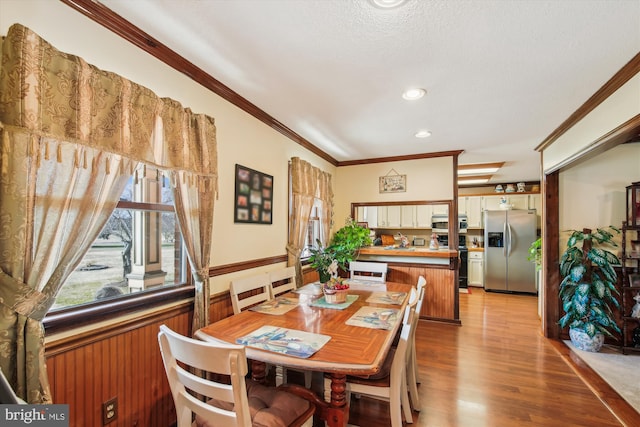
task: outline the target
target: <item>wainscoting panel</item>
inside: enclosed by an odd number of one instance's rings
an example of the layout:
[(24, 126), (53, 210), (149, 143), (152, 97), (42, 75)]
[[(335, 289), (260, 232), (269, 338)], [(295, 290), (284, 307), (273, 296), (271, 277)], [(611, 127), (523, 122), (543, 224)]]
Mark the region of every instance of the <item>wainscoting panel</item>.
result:
[(188, 334), (191, 324), (192, 314), (191, 305), (187, 304), (180, 309), (136, 319), (134, 323), (124, 322), (90, 334), (78, 335), (69, 340), (47, 346), (47, 366), (54, 403), (69, 403), (70, 427), (103, 426), (102, 404), (113, 398), (117, 399), (117, 417), (107, 425), (111, 427), (169, 427), (176, 421), (175, 409), (166, 377), (158, 345), (157, 334), (161, 323), (182, 334)]

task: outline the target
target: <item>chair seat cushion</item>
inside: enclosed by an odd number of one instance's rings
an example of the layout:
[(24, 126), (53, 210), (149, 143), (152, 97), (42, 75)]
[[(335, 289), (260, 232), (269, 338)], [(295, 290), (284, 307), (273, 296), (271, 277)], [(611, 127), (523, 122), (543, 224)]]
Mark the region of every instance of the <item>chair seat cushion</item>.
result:
[[(286, 427), (290, 425), (298, 418), (310, 409), (310, 403), (306, 400), (293, 394), (283, 391), (277, 391), (276, 388), (264, 386), (252, 380), (247, 380), (246, 383), (249, 405), (250, 414), (252, 421), (252, 426), (257, 427)], [(233, 404), (229, 402), (225, 402), (212, 399), (209, 403), (220, 408), (228, 410), (233, 410)], [(215, 427), (209, 423), (203, 421), (196, 416), (196, 424), (200, 427)]]

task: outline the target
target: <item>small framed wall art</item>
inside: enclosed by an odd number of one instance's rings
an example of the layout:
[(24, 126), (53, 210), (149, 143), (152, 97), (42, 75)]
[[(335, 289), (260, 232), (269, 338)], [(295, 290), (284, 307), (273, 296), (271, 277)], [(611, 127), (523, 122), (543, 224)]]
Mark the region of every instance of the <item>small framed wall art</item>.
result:
[(273, 181), (273, 176), (236, 164), (235, 171), (235, 202), (234, 223), (242, 223), (272, 224)]
[(401, 175), (397, 173), (393, 168), (387, 175), (379, 177), (379, 193), (387, 193), (406, 192), (406, 175)]

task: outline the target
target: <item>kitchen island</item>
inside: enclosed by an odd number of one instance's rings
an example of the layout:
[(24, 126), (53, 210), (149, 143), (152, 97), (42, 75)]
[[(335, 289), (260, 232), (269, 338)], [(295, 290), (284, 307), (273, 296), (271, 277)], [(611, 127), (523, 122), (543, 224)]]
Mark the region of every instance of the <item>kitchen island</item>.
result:
[(459, 257), (458, 250), (443, 249), (433, 250), (422, 247), (411, 247), (405, 248), (393, 247), (371, 246), (372, 247), (361, 248), (357, 260), (362, 261), (387, 262), (388, 266), (387, 281), (409, 283), (415, 286), (420, 275), (424, 276), (427, 281), (425, 297), (420, 316), (425, 319), (436, 320), (460, 324), (459, 311), (458, 277)]

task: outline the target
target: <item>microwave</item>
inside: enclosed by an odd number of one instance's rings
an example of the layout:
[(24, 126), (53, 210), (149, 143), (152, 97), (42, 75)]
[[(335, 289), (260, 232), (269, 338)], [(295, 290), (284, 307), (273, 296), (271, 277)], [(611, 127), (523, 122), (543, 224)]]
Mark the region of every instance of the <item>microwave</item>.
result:
[[(437, 233), (448, 233), (449, 227), (449, 219), (448, 215), (438, 215), (432, 215), (432, 232)], [(458, 233), (466, 233), (468, 226), (467, 214), (458, 214)]]

